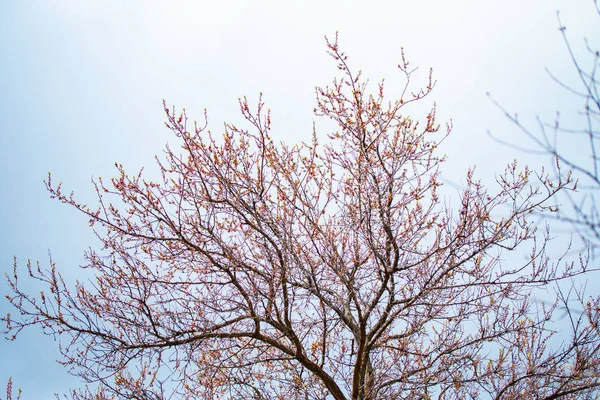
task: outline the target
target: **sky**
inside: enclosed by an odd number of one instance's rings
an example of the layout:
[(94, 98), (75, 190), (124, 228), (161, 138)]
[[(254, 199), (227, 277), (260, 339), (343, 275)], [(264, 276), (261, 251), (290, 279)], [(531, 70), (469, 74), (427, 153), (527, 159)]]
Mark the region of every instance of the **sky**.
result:
[[(0, 271), (12, 274), (14, 256), (22, 267), (28, 258), (48, 267), (48, 253), (69, 280), (85, 276), (77, 267), (83, 260), (83, 250), (99, 245), (83, 215), (49, 197), (43, 182), (49, 172), (82, 202), (94, 202), (90, 178), (115, 176), (114, 162), (122, 163), (131, 173), (145, 165), (152, 172), (153, 160), (174, 137), (164, 126), (163, 102), (185, 108), (192, 119), (200, 119), (206, 107), (212, 132), (220, 132), (223, 122), (241, 122), (237, 99), (245, 95), (255, 103), (259, 92), (272, 112), (274, 139), (294, 143), (309, 138), (314, 120), (318, 131), (328, 126), (311, 114), (315, 103), (314, 86), (329, 84), (338, 73), (334, 62), (325, 52), (324, 36), (333, 37), (338, 30), (340, 47), (348, 54), (350, 64), (375, 83), (385, 77), (389, 93), (398, 93), (403, 82), (397, 68), (402, 47), (411, 65), (420, 67), (415, 80), (425, 83), (427, 69), (432, 68), (437, 83), (432, 95), (413, 111), (417, 113), (437, 102), (439, 123), (452, 119), (454, 130), (441, 149), (449, 158), (441, 174), (449, 184), (461, 184), (469, 166), (476, 165), (479, 176), (488, 181), (514, 158), (537, 169), (549, 160), (521, 153), (498, 144), (487, 134), (488, 130), (505, 141), (521, 144), (523, 137), (487, 96), (487, 92), (511, 112), (518, 112), (524, 122), (535, 127), (535, 115), (550, 121), (558, 109), (569, 119), (579, 105), (548, 77), (545, 67), (568, 83), (577, 83), (558, 29), (557, 9), (577, 50), (582, 48), (584, 35), (597, 40), (597, 16), (591, 0), (528, 0), (480, 1), (476, 0), (316, 1), (162, 1), (0, 0), (0, 181), (3, 186), (0, 211)], [(15, 385), (24, 389), (24, 398), (50, 398), (53, 393), (82, 385), (57, 364), (57, 342), (32, 328), (14, 342), (0, 340), (0, 383), (13, 376)], [(0, 315), (12, 311), (7, 301), (0, 299)], [(6, 283), (0, 283), (2, 298), (8, 291)]]

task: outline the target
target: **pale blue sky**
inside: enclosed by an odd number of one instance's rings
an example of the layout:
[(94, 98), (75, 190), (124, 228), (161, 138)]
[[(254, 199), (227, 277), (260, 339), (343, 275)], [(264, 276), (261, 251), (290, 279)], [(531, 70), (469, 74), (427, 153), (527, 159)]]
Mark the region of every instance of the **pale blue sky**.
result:
[[(114, 175), (113, 163), (118, 160), (131, 170), (153, 163), (153, 158), (172, 137), (163, 124), (162, 100), (188, 109), (189, 116), (200, 119), (204, 108), (208, 109), (212, 131), (220, 131), (223, 121), (240, 122), (236, 98), (246, 95), (253, 101), (261, 91), (272, 112), (275, 138), (294, 143), (307, 137), (312, 130), (315, 85), (326, 85), (338, 72), (325, 51), (323, 36), (340, 32), (340, 44), (350, 57), (350, 63), (375, 82), (386, 76), (389, 94), (400, 89), (401, 79), (395, 67), (400, 62), (400, 47), (404, 47), (408, 59), (424, 73), (433, 66), (437, 86), (427, 106), (437, 100), (440, 122), (453, 118), (455, 129), (443, 148), (450, 158), (442, 175), (459, 182), (469, 166), (477, 163), (479, 173), (488, 179), (514, 157), (537, 168), (542, 161), (499, 146), (486, 135), (487, 128), (510, 142), (522, 139), (486, 96), (488, 90), (502, 103), (530, 121), (536, 113), (551, 119), (556, 109), (573, 112), (579, 105), (552, 83), (544, 71), (545, 66), (571, 82), (572, 70), (557, 28), (556, 13), (558, 9), (577, 48), (585, 34), (592, 35), (598, 22), (591, 0), (527, 0), (481, 1), (477, 0), (381, 1), (136, 1), (0, 0), (0, 180), (2, 186), (0, 270), (11, 272), (14, 254), (23, 265), (28, 257), (46, 266), (48, 249), (60, 269), (69, 277), (81, 277), (77, 267), (87, 246), (97, 245), (85, 219), (69, 208), (49, 199), (42, 182), (49, 171), (82, 201), (94, 201), (90, 177)], [(12, 375), (16, 385), (25, 388), (25, 398), (43, 399), (79, 384), (55, 363), (57, 343), (35, 331), (28, 331), (16, 342), (0, 341), (0, 383)], [(0, 313), (10, 311), (6, 301), (1, 300)], [(0, 283), (0, 293), (6, 293), (6, 284)]]

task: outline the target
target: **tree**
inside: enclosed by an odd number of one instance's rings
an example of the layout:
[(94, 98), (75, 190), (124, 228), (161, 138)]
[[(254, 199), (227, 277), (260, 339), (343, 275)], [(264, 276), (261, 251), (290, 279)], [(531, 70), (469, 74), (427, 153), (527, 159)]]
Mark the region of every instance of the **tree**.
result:
[[(411, 69), (403, 54), (399, 69), (407, 78), (400, 100), (385, 101), (383, 81), (375, 94), (367, 94), (367, 81), (350, 69), (336, 39), (326, 44), (344, 77), (317, 91), (316, 114), (333, 120), (339, 127), (324, 140), (313, 130), (312, 142), (291, 146), (272, 140), (270, 114), (261, 100), (254, 112), (245, 97), (239, 104), (248, 129), (228, 124), (221, 138), (214, 138), (205, 124), (190, 124), (187, 115), (165, 105), (168, 126), (181, 142), (181, 153), (168, 146), (158, 164), (163, 177), (157, 181), (146, 181), (141, 172), (130, 176), (117, 164), (119, 175), (106, 185), (101, 178), (94, 182), (99, 204), (97, 209), (78, 202), (48, 178), (47, 187), (53, 197), (80, 210), (95, 228), (104, 250), (86, 252), (86, 266), (96, 274), (92, 281), (69, 288), (52, 262), (49, 270), (27, 263), (29, 275), (49, 288), (37, 297), (21, 289), (16, 259), (14, 276), (8, 279), (13, 294), (9, 298), (21, 317), (5, 316), (6, 332), (14, 339), (23, 328), (33, 325), (61, 338), (63, 361), (72, 373), (99, 386), (71, 393), (73, 398), (119, 398), (286, 399), (515, 398), (519, 396), (546, 398), (593, 398), (600, 383), (599, 298), (587, 303), (585, 314), (570, 313), (571, 333), (552, 348), (550, 323), (563, 295), (552, 307), (536, 307), (533, 290), (585, 272), (588, 264), (549, 260), (544, 251), (549, 235), (528, 219), (532, 212), (548, 210), (548, 199), (573, 186), (569, 176), (553, 179), (512, 163), (497, 179), (497, 193), (486, 189), (470, 169), (455, 212), (439, 192), (439, 168), (445, 159), (437, 155), (437, 147), (451, 130), (439, 131), (434, 107), (421, 124), (403, 114), (405, 107), (426, 97), (435, 86), (430, 74), (425, 88), (410, 92)], [(529, 244), (531, 253), (521, 265), (502, 263), (501, 254)]]
[[(553, 81), (566, 90), (567, 94), (573, 97), (573, 104), (582, 105), (578, 112), (581, 126), (567, 125), (561, 120), (561, 114), (557, 112), (555, 120), (549, 123), (544, 121), (538, 117), (538, 132), (523, 124), (516, 114), (510, 114), (498, 102), (494, 102), (528, 139), (532, 147), (507, 143), (495, 137), (495, 139), (507, 145), (528, 153), (539, 153), (551, 156), (554, 163), (560, 163), (568, 168), (561, 170), (556, 169), (556, 174), (574, 174), (578, 181), (578, 192), (563, 191), (557, 202), (564, 203), (551, 218), (567, 223), (571, 226), (592, 255), (600, 248), (600, 215), (594, 194), (600, 190), (600, 158), (597, 152), (600, 139), (600, 94), (597, 74), (600, 67), (600, 51), (585, 38), (585, 50), (590, 59), (584, 60), (588, 68), (584, 67), (583, 57), (579, 57), (566, 33), (566, 27), (557, 13), (560, 32), (574, 70), (577, 84), (570, 84), (547, 71)], [(600, 17), (600, 5), (594, 0), (596, 12)]]
[[(13, 400), (12, 380), (12, 378), (9, 378), (7, 382), (6, 391), (6, 400)], [(18, 389), (17, 392), (17, 398), (16, 396), (15, 400), (20, 400), (22, 391), (20, 390), (22, 389)]]

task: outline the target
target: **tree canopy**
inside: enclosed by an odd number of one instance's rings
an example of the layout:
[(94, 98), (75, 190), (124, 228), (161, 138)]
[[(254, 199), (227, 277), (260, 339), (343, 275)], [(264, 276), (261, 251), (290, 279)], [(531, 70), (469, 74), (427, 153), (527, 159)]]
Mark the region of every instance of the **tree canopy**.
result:
[[(48, 288), (38, 295), (21, 290), (18, 262), (9, 283), (13, 293), (8, 296), (20, 316), (4, 316), (7, 335), (15, 338), (23, 328), (34, 325), (60, 338), (63, 361), (71, 372), (96, 385), (68, 394), (75, 398), (327, 399), (498, 398), (593, 398), (599, 384), (599, 299), (585, 303), (583, 313), (572, 312), (566, 294), (547, 307), (535, 302), (535, 289), (587, 272), (587, 261), (550, 260), (545, 251), (550, 235), (530, 216), (554, 209), (548, 199), (575, 186), (568, 173), (557, 178), (512, 164), (496, 177), (497, 187), (486, 188), (469, 169), (456, 206), (440, 194), (439, 169), (445, 160), (437, 148), (452, 128), (439, 129), (434, 106), (423, 121), (414, 121), (404, 110), (429, 95), (435, 84), (430, 74), (424, 88), (414, 91), (411, 86), (412, 71), (402, 53), (399, 70), (407, 80), (400, 99), (386, 100), (382, 81), (371, 95), (366, 79), (352, 70), (336, 39), (326, 44), (343, 77), (317, 90), (316, 114), (334, 121), (338, 129), (325, 135), (313, 131), (311, 142), (291, 145), (273, 140), (270, 112), (260, 100), (254, 109), (244, 97), (239, 106), (248, 129), (228, 124), (220, 137), (209, 132), (207, 120), (200, 125), (165, 104), (166, 125), (178, 138), (182, 149), (167, 148), (157, 160), (162, 178), (152, 182), (139, 173), (129, 174), (118, 164), (119, 175), (108, 182), (97, 179), (98, 208), (81, 204), (48, 177), (47, 186), (52, 196), (87, 215), (102, 244), (101, 250), (86, 252), (87, 265), (95, 277), (70, 288), (52, 262), (48, 269), (28, 263), (29, 277), (40, 281)], [(550, 325), (559, 307), (566, 307), (570, 331), (565, 340), (553, 341)], [(502, 262), (502, 253), (519, 248), (530, 252), (521, 264)]]

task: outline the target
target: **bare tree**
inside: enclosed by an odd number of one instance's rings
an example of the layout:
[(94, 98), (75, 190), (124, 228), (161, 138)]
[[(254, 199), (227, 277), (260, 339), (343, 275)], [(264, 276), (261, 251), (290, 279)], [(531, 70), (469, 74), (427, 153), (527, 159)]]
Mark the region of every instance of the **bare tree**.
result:
[[(336, 40), (326, 44), (344, 77), (317, 91), (317, 114), (333, 120), (339, 128), (325, 137), (314, 132), (310, 144), (276, 144), (270, 135), (271, 117), (261, 100), (253, 111), (245, 98), (239, 102), (248, 130), (229, 124), (219, 139), (207, 131), (207, 122), (191, 127), (187, 115), (165, 106), (167, 125), (181, 141), (181, 151), (166, 147), (163, 158), (156, 158), (163, 177), (155, 182), (145, 180), (141, 172), (130, 176), (117, 164), (119, 175), (109, 183), (94, 182), (99, 204), (95, 209), (79, 203), (48, 178), (50, 195), (86, 214), (102, 242), (102, 251), (89, 250), (85, 267), (95, 272), (95, 279), (69, 288), (52, 262), (49, 270), (27, 263), (28, 275), (48, 287), (39, 296), (22, 290), (17, 260), (9, 298), (20, 316), (2, 318), (12, 339), (30, 325), (61, 338), (62, 360), (72, 373), (98, 386), (71, 393), (74, 398), (328, 399), (525, 398), (594, 398), (600, 383), (599, 300), (589, 301), (586, 313), (573, 317), (568, 339), (551, 347), (551, 321), (561, 300), (546, 308), (533, 301), (533, 290), (585, 272), (587, 265), (550, 261), (546, 255), (547, 233), (537, 229), (528, 216), (549, 209), (548, 200), (574, 185), (567, 173), (556, 178), (511, 164), (497, 177), (498, 189), (488, 191), (469, 170), (456, 211), (438, 196), (440, 166), (444, 160), (435, 150), (451, 129), (439, 132), (434, 108), (420, 124), (403, 113), (408, 104), (424, 99), (435, 86), (430, 76), (424, 89), (410, 91), (411, 70), (403, 55), (399, 69), (407, 79), (400, 99), (386, 101), (383, 82), (369, 95), (365, 79), (351, 70)], [(526, 246), (530, 255), (522, 264), (502, 263), (501, 253)]]
[[(563, 171), (556, 170), (557, 174), (573, 174), (578, 181), (576, 187), (578, 192), (564, 191), (556, 200), (561, 204), (556, 213), (550, 217), (570, 224), (593, 256), (600, 246), (600, 216), (596, 201), (596, 194), (600, 189), (600, 158), (597, 153), (600, 139), (600, 100), (599, 83), (597, 74), (600, 67), (600, 51), (586, 37), (583, 42), (588, 57), (577, 57), (577, 52), (567, 34), (567, 29), (557, 12), (558, 21), (564, 44), (578, 82), (574, 85), (568, 84), (548, 70), (548, 74), (554, 82), (564, 89), (578, 107), (580, 119), (578, 126), (568, 126), (561, 122), (561, 113), (557, 112), (555, 120), (549, 123), (537, 117), (538, 129), (532, 129), (524, 125), (515, 114), (511, 114), (496, 101), (495, 103), (529, 140), (529, 145), (517, 145), (505, 142), (495, 136), (495, 139), (507, 145), (525, 152), (550, 155), (554, 163), (563, 165)], [(600, 18), (600, 8), (598, 0), (594, 0), (595, 11)]]

